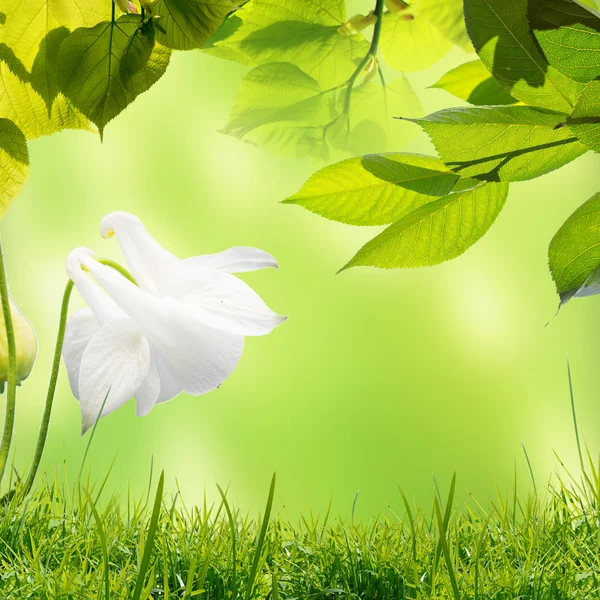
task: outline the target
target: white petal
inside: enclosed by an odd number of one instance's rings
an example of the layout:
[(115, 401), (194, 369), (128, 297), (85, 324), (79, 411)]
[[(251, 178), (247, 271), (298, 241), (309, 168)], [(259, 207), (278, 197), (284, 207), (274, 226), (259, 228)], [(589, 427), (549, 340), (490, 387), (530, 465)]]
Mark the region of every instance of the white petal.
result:
[(154, 358), (151, 353), (150, 360), (149, 371), (147, 376), (141, 384), (135, 394), (136, 402), (136, 416), (145, 416), (151, 412), (159, 397), (161, 389), (161, 381), (158, 369)]
[(167, 367), (179, 382), (183, 391), (195, 395), (205, 393), (219, 386), (235, 368), (243, 350), (243, 336), (216, 329), (207, 325), (196, 316), (196, 307), (168, 298), (160, 299), (142, 290), (115, 271), (88, 257), (83, 260), (86, 267), (98, 282), (113, 298), (131, 319), (135, 321), (143, 333), (162, 356)]
[(168, 291), (168, 283), (171, 273), (181, 268), (181, 261), (161, 246), (147, 231), (139, 219), (133, 215), (123, 212), (116, 212), (108, 215), (101, 222), (100, 228), (102, 237), (110, 237), (114, 234), (117, 238), (129, 269), (141, 288), (156, 295), (166, 295)]
[(203, 321), (206, 325), (227, 331), (235, 334), (256, 336), (268, 334), (278, 325), (284, 322), (287, 317), (279, 315), (271, 310), (254, 290), (244, 282), (232, 275), (222, 273), (221, 277), (213, 279), (196, 291), (188, 292), (180, 298), (182, 302), (193, 305), (194, 309), (189, 311), (190, 315), (194, 314)]
[(63, 346), (62, 355), (67, 372), (72, 392), (75, 398), (79, 399), (79, 375), (81, 362), (83, 354), (86, 348), (93, 336), (98, 330), (100, 326), (89, 307), (80, 310), (73, 315), (67, 323)]
[(181, 386), (176, 378), (166, 364), (162, 357), (154, 347), (152, 347), (153, 354), (160, 378), (160, 393), (156, 403), (162, 403), (170, 400), (180, 394), (182, 390)]
[(68, 275), (100, 324), (108, 323), (111, 320), (123, 318), (125, 315), (111, 298), (98, 287), (82, 269), (82, 259), (93, 257), (93, 252), (87, 248), (77, 248), (70, 253), (66, 262), (66, 270)]
[(183, 260), (184, 265), (190, 268), (194, 268), (199, 267), (219, 270), (228, 273), (238, 273), (254, 271), (266, 268), (278, 268), (278, 264), (275, 258), (268, 253), (262, 250), (250, 247), (240, 247), (231, 248), (221, 252), (188, 258)]
[(80, 371), (79, 384), (82, 419), (82, 435), (92, 426), (98, 417), (103, 404), (106, 400), (101, 416), (105, 416), (118, 408), (133, 396), (149, 373), (151, 352), (149, 342), (141, 333), (139, 328), (128, 318), (107, 323), (101, 327), (91, 340), (83, 354)]

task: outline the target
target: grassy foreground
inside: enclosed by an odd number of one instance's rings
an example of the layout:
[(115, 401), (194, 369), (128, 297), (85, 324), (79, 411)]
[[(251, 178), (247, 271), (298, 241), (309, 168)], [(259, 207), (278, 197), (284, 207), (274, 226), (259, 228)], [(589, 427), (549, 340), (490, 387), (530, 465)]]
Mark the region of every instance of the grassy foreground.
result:
[(372, 599), (547, 599), (600, 598), (600, 468), (591, 461), (581, 477), (571, 477), (567, 471), (547, 492), (521, 501), (515, 492), (484, 507), (457, 507), (453, 500), (454, 480), (448, 497), (442, 499), (436, 492), (431, 511), (415, 510), (401, 493), (405, 508), (403, 517), (379, 517), (368, 523), (344, 522), (327, 517), (287, 522), (278, 519), (272, 509), (274, 480), (263, 518), (255, 520), (230, 508), (224, 492), (219, 505), (186, 508), (178, 497), (168, 499), (163, 493), (162, 476), (151, 496), (137, 503), (105, 498), (107, 482), (71, 488), (47, 481), (25, 501), (15, 498), (0, 508), (0, 598), (21, 599), (173, 599), (178, 598), (231, 599), (353, 598)]

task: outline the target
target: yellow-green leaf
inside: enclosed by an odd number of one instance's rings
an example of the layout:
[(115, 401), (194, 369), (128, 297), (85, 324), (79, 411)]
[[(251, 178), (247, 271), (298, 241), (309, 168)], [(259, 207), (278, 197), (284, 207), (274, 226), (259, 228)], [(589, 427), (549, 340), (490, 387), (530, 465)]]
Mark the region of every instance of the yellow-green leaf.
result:
[(28, 150), (25, 136), (13, 122), (5, 118), (0, 118), (0, 219), (3, 217), (13, 200), (20, 192), (27, 178), (29, 162)]

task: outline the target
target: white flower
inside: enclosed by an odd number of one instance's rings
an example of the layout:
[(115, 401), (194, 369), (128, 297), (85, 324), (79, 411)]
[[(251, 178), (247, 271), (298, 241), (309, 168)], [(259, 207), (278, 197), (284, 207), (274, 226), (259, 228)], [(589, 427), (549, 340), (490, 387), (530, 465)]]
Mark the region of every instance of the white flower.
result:
[(115, 270), (96, 261), (91, 250), (84, 248), (75, 249), (67, 258), (67, 272), (89, 307), (78, 312), (69, 320), (64, 341), (63, 356), (72, 390), (81, 403), (83, 433), (101, 416), (107, 415), (135, 396), (138, 416), (147, 415), (156, 404), (172, 399), (182, 391), (192, 395), (204, 394), (218, 387), (233, 371), (242, 354), (244, 335), (265, 335), (287, 318), (273, 313), (247, 284), (230, 274), (278, 266), (274, 258), (261, 250), (239, 247), (219, 253), (180, 260), (157, 243), (136, 217), (127, 213), (114, 213), (104, 218), (100, 229), (104, 238), (116, 235), (129, 268), (139, 287)]

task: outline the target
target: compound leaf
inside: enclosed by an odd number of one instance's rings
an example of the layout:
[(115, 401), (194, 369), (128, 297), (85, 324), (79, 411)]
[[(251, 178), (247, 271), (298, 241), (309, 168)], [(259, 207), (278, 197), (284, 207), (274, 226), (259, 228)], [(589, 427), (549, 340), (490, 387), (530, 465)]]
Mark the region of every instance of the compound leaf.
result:
[(384, 231), (364, 245), (341, 270), (356, 266), (373, 266), (383, 268), (405, 268), (435, 265), (461, 255), (484, 235), (493, 223), (504, 205), (508, 191), (508, 183), (487, 183), (465, 191), (454, 192), (422, 206), (388, 227)]

